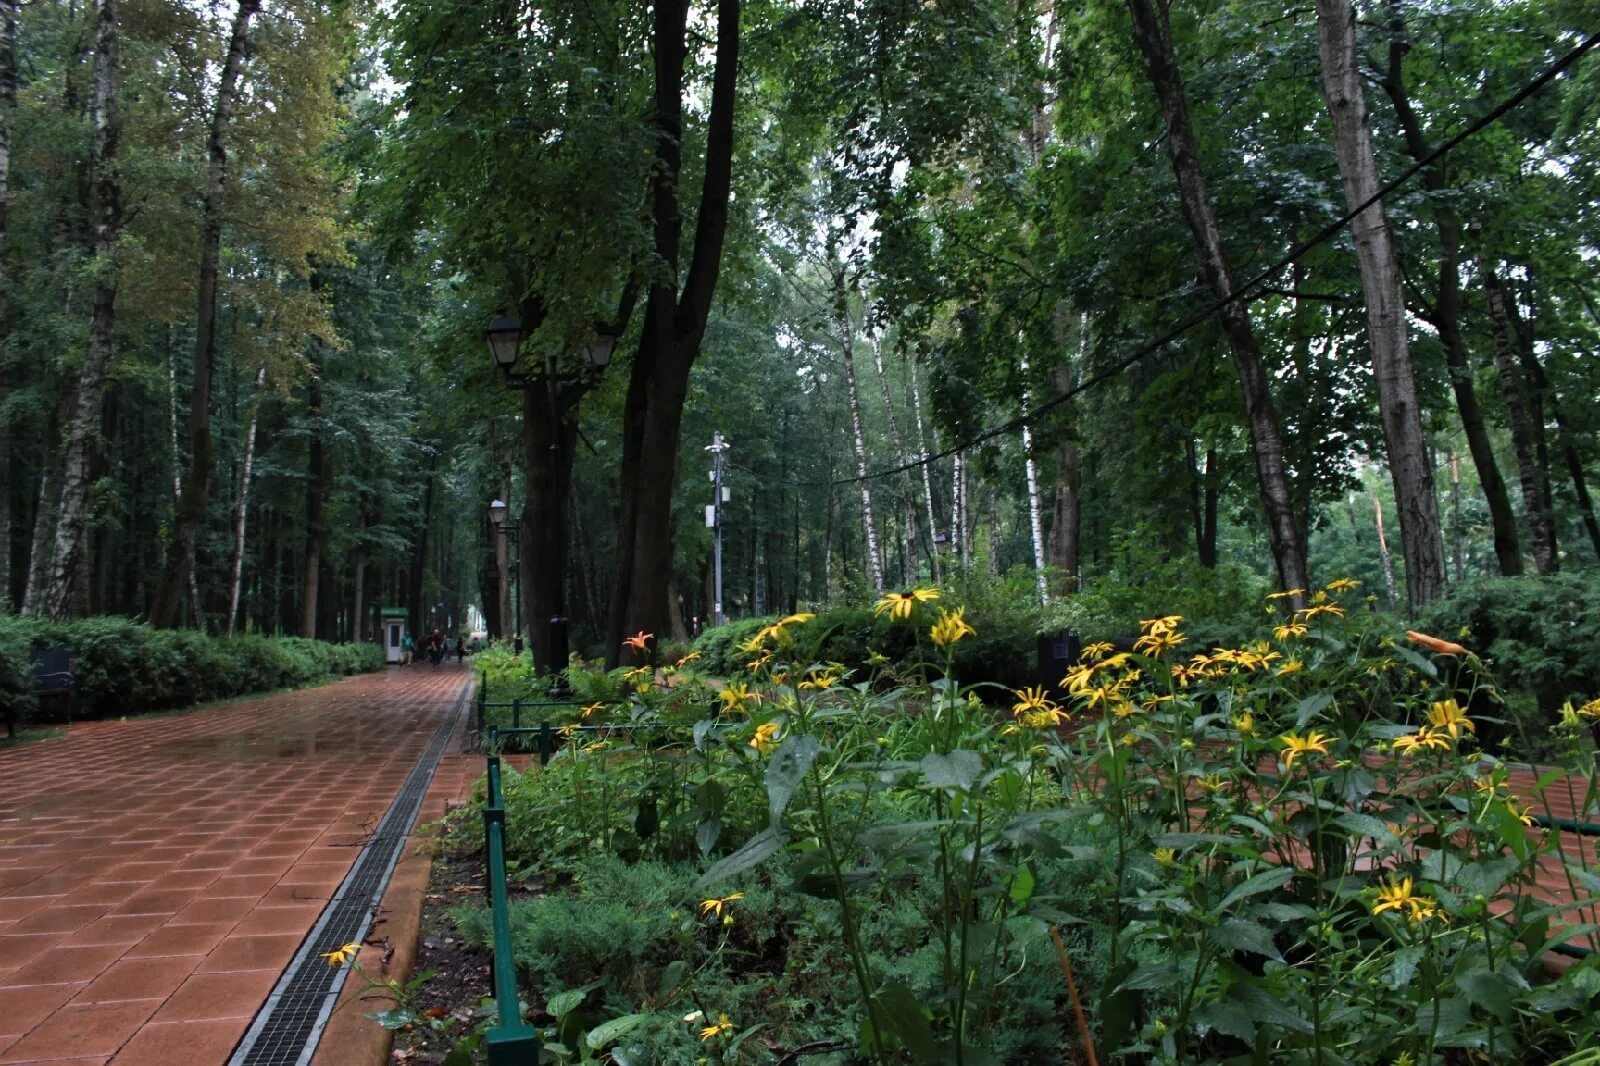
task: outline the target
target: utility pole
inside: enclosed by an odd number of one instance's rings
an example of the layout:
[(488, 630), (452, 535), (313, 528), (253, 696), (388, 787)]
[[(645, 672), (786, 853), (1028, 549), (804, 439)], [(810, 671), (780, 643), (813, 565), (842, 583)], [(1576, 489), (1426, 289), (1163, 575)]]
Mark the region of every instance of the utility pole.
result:
[(713, 467), (709, 474), (713, 487), (713, 502), (706, 509), (706, 524), (714, 531), (713, 552), (713, 598), (712, 625), (720, 625), (724, 622), (723, 605), (722, 529), (722, 505), (729, 500), (729, 490), (723, 485), (724, 469), (724, 453), (730, 446), (719, 432), (715, 432), (712, 444), (705, 449), (713, 455)]

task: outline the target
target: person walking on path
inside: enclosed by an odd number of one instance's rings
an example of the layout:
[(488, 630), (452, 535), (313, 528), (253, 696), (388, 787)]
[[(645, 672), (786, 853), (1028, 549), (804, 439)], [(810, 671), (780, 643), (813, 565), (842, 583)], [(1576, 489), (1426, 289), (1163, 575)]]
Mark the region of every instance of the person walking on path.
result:
[(413, 660), (416, 648), (416, 643), (413, 637), (408, 631), (403, 635), (402, 642), (402, 652), (400, 666), (410, 665)]

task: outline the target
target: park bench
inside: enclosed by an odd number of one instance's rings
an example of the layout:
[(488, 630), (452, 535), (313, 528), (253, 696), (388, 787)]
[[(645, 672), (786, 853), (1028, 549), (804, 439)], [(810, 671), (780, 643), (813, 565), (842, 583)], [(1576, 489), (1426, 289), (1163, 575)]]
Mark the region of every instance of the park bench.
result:
[[(64, 704), (65, 719), (70, 720), (72, 696), (77, 686), (76, 663), (70, 648), (64, 645), (49, 645), (35, 648), (32, 653), (32, 692), (42, 707), (47, 700), (58, 700)], [(8, 707), (6, 718), (8, 736), (16, 736), (17, 714), (15, 707)]]

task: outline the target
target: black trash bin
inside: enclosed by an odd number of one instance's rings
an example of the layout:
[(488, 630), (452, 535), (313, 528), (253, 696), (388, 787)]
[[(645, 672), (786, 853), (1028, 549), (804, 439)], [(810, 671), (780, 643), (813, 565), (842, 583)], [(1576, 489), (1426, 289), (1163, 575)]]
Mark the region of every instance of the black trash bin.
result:
[(1039, 635), (1037, 642), (1037, 683), (1049, 691), (1053, 699), (1063, 699), (1066, 693), (1061, 683), (1068, 670), (1079, 661), (1082, 649), (1082, 642), (1076, 634), (1068, 630)]

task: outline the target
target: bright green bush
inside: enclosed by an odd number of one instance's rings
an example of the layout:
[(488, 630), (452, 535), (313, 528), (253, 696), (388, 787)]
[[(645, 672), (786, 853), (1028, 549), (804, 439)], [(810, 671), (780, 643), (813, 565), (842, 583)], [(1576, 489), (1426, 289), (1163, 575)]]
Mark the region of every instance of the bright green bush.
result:
[(383, 650), (374, 645), (335, 644), (301, 638), (275, 638), (252, 635), (218, 639), (192, 630), (162, 630), (119, 617), (96, 617), (57, 625), (0, 613), (0, 699), (26, 716), (33, 712), (31, 652), (38, 645), (67, 645), (75, 657), (78, 686), (73, 700), (76, 717), (100, 717), (173, 709), (211, 700), (313, 683), (328, 678), (383, 668)]

